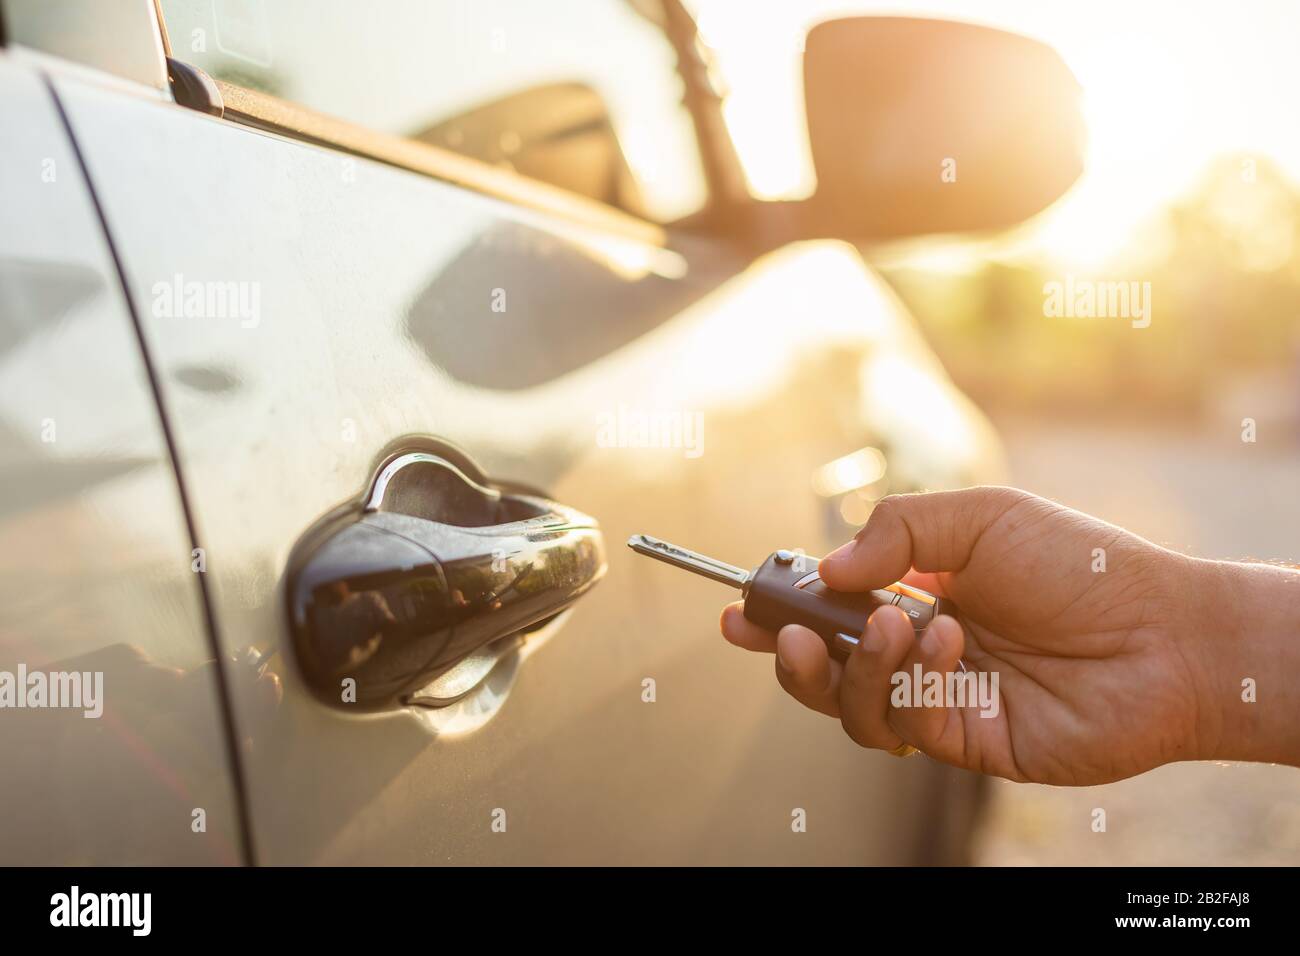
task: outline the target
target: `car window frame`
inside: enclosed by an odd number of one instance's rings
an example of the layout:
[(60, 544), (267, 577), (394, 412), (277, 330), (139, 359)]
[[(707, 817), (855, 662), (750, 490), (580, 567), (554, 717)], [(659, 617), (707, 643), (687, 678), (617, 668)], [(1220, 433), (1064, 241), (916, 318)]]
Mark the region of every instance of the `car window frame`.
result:
[[(696, 130), (695, 143), (707, 189), (703, 207), (678, 220), (662, 224), (559, 187), (432, 145), (384, 133), (265, 94), (206, 77), (201, 71), (173, 57), (161, 0), (131, 0), (125, 9), (86, 0), (47, 0), (52, 4), (67, 4), (67, 18), (85, 18), (83, 40), (38, 50), (15, 41), (8, 21), (8, 0), (0, 0), (0, 22), (5, 46), (99, 74), (128, 80), (185, 106), (172, 65), (176, 63), (189, 75), (198, 75), (215, 90), (216, 108), (204, 110), (233, 123), (407, 170), (570, 223), (629, 240), (664, 247), (672, 234), (683, 232), (718, 238), (738, 238), (752, 217), (754, 205), (722, 115), (720, 95), (709, 83), (707, 59), (699, 48), (694, 20), (681, 0), (659, 0), (665, 18), (660, 28), (677, 55), (676, 70), (684, 85), (683, 103)], [(124, 45), (106, 20), (122, 24), (134, 17), (141, 21), (138, 40)], [(93, 43), (84, 42), (86, 34), (97, 38)]]
[[(220, 119), (416, 173), (519, 206), (634, 241), (664, 247), (673, 223), (662, 224), (554, 185), (431, 144), (394, 134), (390, 134), (266, 93), (207, 76), (202, 70), (173, 56), (161, 0), (152, 0), (161, 45), (175, 90), (172, 64), (179, 63), (213, 85), (219, 97)], [(686, 218), (695, 222), (707, 218), (716, 199), (710, 169), (709, 146), (697, 138), (696, 146), (705, 175), (706, 191), (704, 206)], [(679, 60), (676, 69), (685, 84), (690, 82)], [(698, 127), (698, 119), (687, 102), (693, 123)]]

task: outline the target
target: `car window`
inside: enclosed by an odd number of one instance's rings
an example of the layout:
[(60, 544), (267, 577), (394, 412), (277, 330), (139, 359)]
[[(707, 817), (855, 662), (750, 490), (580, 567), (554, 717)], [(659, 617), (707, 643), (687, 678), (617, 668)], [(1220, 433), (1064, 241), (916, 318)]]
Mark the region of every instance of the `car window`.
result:
[(572, 189), (665, 223), (696, 211), (704, 204), (706, 189), (693, 127), (682, 102), (682, 84), (671, 43), (651, 18), (659, 7), (653, 0), (391, 0), (375, 6), (343, 0), (161, 0), (173, 56), (227, 82), (260, 91), (382, 132), (420, 139)]

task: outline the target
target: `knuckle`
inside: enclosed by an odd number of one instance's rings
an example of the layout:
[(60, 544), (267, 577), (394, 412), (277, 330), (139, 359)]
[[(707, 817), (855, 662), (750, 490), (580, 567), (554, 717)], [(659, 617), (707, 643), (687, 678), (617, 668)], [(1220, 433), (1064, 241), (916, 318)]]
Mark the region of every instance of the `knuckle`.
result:
[(860, 645), (852, 653), (849, 661), (844, 668), (841, 678), (841, 686), (844, 692), (860, 695), (864, 693), (870, 682), (874, 652), (870, 651)]
[(798, 676), (786, 670), (781, 664), (779, 658), (775, 661), (775, 672), (778, 683), (786, 693), (803, 703), (808, 690), (803, 686)]
[(1017, 488), (998, 486), (988, 486), (978, 489), (982, 494), (982, 503), (988, 511), (989, 519), (993, 520), (1019, 506), (1034, 500), (1038, 497)]
[(864, 728), (860, 727), (858, 721), (852, 719), (845, 715), (841, 715), (841, 725), (845, 733), (855, 744), (866, 749), (885, 749), (880, 743), (875, 740), (875, 736), (867, 732)]
[(872, 528), (879, 528), (892, 523), (899, 519), (899, 514), (901, 506), (900, 501), (904, 496), (896, 494), (892, 494), (880, 499), (873, 507), (866, 523), (858, 532), (855, 537), (860, 540), (864, 538)]
[(878, 520), (883, 521), (889, 519), (897, 518), (905, 506), (905, 502), (912, 496), (895, 493), (881, 498), (874, 506), (869, 520)]

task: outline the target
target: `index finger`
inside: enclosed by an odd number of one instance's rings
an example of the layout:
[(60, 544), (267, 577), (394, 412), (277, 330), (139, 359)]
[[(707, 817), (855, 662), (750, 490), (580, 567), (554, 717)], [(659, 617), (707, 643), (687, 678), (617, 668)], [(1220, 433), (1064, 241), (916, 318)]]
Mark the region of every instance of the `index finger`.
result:
[(955, 491), (887, 496), (876, 505), (868, 521), (852, 541), (821, 560), (818, 573), (828, 586), (837, 590), (859, 591), (882, 587), (901, 579), (913, 568), (919, 572), (956, 572), (965, 567), (980, 536), (1010, 509), (1032, 498), (1028, 493), (1010, 488), (977, 487)]

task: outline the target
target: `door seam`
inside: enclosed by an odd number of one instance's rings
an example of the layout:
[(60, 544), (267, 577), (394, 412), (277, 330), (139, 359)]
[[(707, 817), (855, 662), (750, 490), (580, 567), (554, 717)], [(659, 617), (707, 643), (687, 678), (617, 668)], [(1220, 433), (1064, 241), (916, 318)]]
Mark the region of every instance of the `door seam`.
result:
[[(61, 99), (50, 77), (42, 71), (41, 78), (49, 92), (83, 178), (113, 265), (135, 335), (173, 473), (191, 549), (199, 548), (197, 529), (178, 450), (165, 406), (161, 385), (148, 346), (142, 323), (134, 302), (124, 263), (119, 254), (89, 168)], [(195, 572), (209, 648), (217, 665), (215, 671), (238, 826), (240, 851), (245, 865), (256, 865), (256, 859), (249, 800), (243, 763), (239, 752), (231, 689), (222, 653), (213, 600), (206, 579), (206, 572)]]

